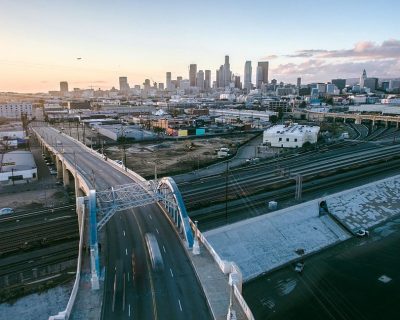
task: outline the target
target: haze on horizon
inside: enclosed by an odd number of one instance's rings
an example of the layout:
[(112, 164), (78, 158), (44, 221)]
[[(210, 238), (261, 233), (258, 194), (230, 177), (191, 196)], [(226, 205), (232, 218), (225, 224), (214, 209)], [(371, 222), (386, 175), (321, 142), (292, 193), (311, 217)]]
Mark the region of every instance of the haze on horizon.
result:
[(58, 90), (60, 81), (68, 81), (70, 87), (109, 89), (113, 86), (118, 87), (118, 76), (128, 76), (129, 85), (142, 84), (145, 78), (165, 83), (165, 72), (171, 71), (173, 80), (178, 76), (188, 77), (188, 65), (195, 62), (200, 70), (210, 69), (215, 80), (215, 70), (223, 63), (226, 53), (230, 56), (231, 70), (243, 77), (244, 62), (251, 59), (254, 73), (257, 61), (270, 60), (270, 79), (294, 83), (297, 77), (302, 77), (302, 82), (327, 81), (339, 77), (359, 77), (363, 69), (367, 70), (368, 76), (387, 77), (400, 77), (400, 32), (397, 15), (400, 9), (400, 2), (391, 0), (381, 3), (357, 0), (350, 2), (342, 0), (333, 1), (289, 0), (283, 3), (256, 0), (249, 5), (248, 1), (217, 1), (205, 0), (198, 4), (180, 0), (166, 2), (159, 0), (150, 2), (126, 1), (56, 1), (34, 0), (23, 3), (10, 0), (3, 0), (0, 15), (0, 91), (31, 92)]

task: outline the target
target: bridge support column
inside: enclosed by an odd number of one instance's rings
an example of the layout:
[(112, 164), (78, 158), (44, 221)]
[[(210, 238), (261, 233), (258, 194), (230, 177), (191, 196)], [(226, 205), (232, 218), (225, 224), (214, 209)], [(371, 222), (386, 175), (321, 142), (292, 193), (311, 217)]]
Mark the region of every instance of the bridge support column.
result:
[(57, 157), (56, 159), (56, 165), (57, 175), (57, 179), (62, 179), (63, 177), (63, 168), (61, 160), (60, 161)]
[(64, 187), (68, 187), (70, 184), (69, 174), (65, 164), (66, 163), (62, 163), (62, 169), (63, 179), (63, 183)]
[(91, 280), (92, 290), (98, 290), (99, 288), (100, 267), (98, 247), (97, 232), (96, 206), (96, 190), (90, 190), (89, 195), (89, 210), (90, 232), (90, 250), (91, 260), (90, 258), (91, 264)]
[(400, 128), (399, 127), (399, 122), (396, 122), (396, 129)]
[(199, 255), (200, 253), (200, 249), (198, 235), (198, 221), (195, 221), (194, 239), (193, 250), (193, 254), (195, 255)]

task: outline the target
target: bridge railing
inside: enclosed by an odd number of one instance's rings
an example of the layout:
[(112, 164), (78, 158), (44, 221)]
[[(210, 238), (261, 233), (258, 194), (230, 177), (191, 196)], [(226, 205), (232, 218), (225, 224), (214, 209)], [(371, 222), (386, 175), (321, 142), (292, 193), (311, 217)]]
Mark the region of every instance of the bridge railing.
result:
[[(234, 278), (239, 280), (239, 282), (234, 282), (232, 283), (234, 291), (234, 294), (237, 300), (248, 320), (255, 320), (255, 319), (241, 292), (242, 292), (242, 275), (240, 270), (238, 266), (233, 262), (227, 261), (222, 259), (201, 232), (197, 228), (197, 235), (200, 241), (209, 252), (224, 274), (230, 274), (230, 278)], [(195, 224), (191, 221), (190, 222), (193, 230), (196, 230)]]
[[(69, 300), (67, 304), (66, 309), (60, 312), (56, 315), (48, 317), (48, 320), (65, 320), (69, 319), (69, 317), (72, 311), (78, 291), (79, 287), (81, 271), (82, 258), (83, 244), (84, 239), (85, 217), (85, 208), (83, 199), (82, 197), (77, 199), (77, 202), (80, 202), (77, 207), (77, 209), (79, 205), (82, 212), (81, 217), (81, 227), (80, 232), (79, 249), (77, 267), (76, 275), (72, 291)], [(82, 199), (82, 200), (78, 200), (78, 199)]]

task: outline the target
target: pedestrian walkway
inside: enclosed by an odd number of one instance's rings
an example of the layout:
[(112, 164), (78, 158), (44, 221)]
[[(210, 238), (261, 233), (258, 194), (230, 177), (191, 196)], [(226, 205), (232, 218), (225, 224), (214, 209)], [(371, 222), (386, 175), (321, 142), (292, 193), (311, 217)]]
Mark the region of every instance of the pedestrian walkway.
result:
[[(188, 253), (195, 269), (197, 275), (201, 283), (213, 315), (215, 320), (226, 320), (230, 301), (230, 289), (228, 275), (223, 273), (209, 252), (204, 246), (203, 244), (200, 244), (200, 255), (195, 255), (191, 252)], [(247, 319), (234, 295), (233, 295), (233, 308), (236, 312), (237, 319)]]

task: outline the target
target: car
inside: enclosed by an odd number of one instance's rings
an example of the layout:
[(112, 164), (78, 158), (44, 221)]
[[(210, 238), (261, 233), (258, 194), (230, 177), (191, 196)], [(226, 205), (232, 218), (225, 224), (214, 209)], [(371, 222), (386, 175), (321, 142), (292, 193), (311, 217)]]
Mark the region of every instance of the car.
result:
[(11, 208), (3, 208), (1, 209), (0, 210), (0, 215), (5, 215), (14, 213), (14, 210)]
[(356, 236), (361, 237), (365, 237), (369, 236), (369, 231), (364, 229), (359, 229), (359, 230), (355, 232)]

